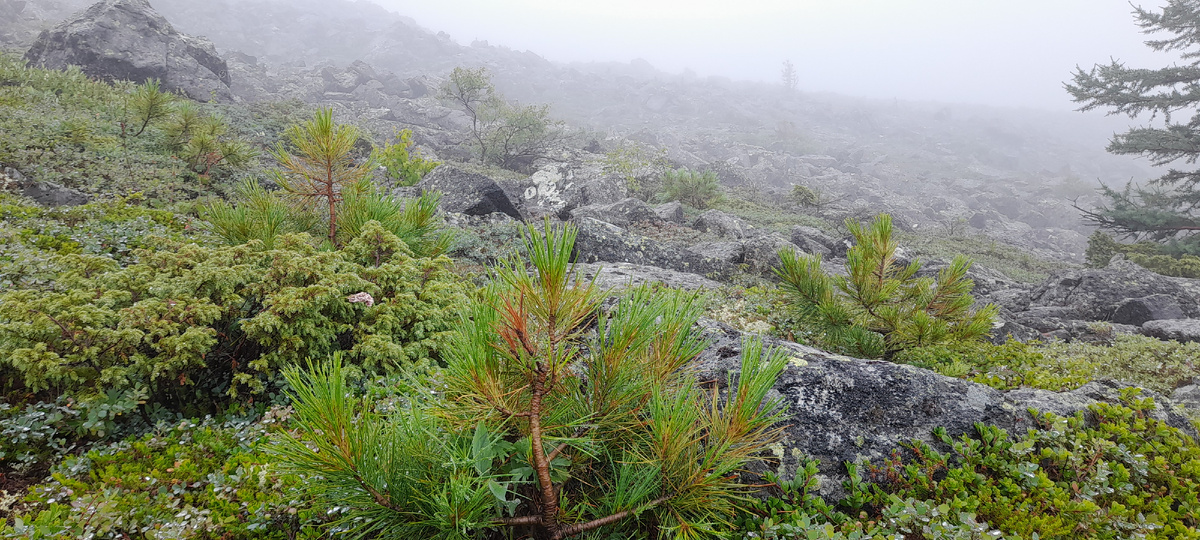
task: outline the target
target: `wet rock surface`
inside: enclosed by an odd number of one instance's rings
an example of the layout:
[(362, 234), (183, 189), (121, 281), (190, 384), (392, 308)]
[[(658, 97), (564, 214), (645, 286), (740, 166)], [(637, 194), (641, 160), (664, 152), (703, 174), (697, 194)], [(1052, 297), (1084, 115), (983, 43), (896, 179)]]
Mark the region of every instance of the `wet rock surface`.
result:
[(158, 79), (165, 91), (178, 91), (195, 100), (204, 101), (215, 99), (226, 101), (232, 100), (231, 79), (226, 61), (219, 56), (214, 46), (206, 40), (180, 33), (145, 0), (104, 0), (41, 34), (24, 57), (30, 65), (61, 70), (71, 65), (79, 66), (88, 75), (110, 81), (125, 80), (140, 83)]
[[(943, 426), (951, 436), (975, 432), (975, 423), (993, 424), (1016, 434), (1036, 426), (1027, 410), (1031, 408), (1060, 415), (1075, 414), (1098, 402), (1117, 402), (1122, 384), (1110, 381), (1095, 381), (1073, 391), (1059, 393), (1028, 389), (1003, 392), (984, 385), (943, 376), (927, 370), (885, 361), (860, 360), (831, 354), (793, 343), (767, 338), (767, 344), (785, 351), (790, 361), (775, 386), (775, 393), (789, 409), (783, 424), (784, 437), (776, 453), (779, 461), (771, 465), (789, 478), (806, 456), (820, 460), (820, 495), (834, 501), (845, 494), (841, 484), (847, 477), (844, 463), (868, 460), (878, 463), (902, 444), (914, 440), (933, 441), (932, 429)], [(712, 343), (697, 361), (698, 379), (724, 386), (730, 374), (739, 371), (743, 333), (720, 322), (701, 320), (702, 329)], [(1195, 431), (1188, 419), (1174, 410), (1172, 401), (1154, 395), (1157, 407), (1152, 416), (1194, 435)]]

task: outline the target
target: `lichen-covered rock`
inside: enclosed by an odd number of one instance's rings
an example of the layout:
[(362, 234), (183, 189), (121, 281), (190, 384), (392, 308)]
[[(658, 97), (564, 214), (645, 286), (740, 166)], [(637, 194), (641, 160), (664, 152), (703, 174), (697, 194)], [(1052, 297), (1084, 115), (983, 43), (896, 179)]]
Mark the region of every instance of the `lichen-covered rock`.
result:
[(181, 34), (145, 0), (104, 0), (41, 34), (24, 57), (30, 65), (54, 69), (63, 69), (71, 65), (79, 66), (88, 75), (110, 81), (125, 80), (141, 83), (153, 79), (159, 80), (164, 90), (181, 92), (196, 101), (207, 101), (214, 98), (226, 101), (233, 100), (230, 88), (231, 81), (226, 62), (217, 53), (213, 45), (206, 40)]
[[(932, 441), (932, 429), (943, 426), (952, 437), (975, 432), (975, 423), (995, 425), (1016, 434), (1034, 426), (1028, 408), (1068, 415), (1101, 401), (1116, 402), (1121, 384), (1108, 381), (1093, 382), (1075, 391), (1059, 393), (1029, 389), (1002, 392), (984, 385), (948, 377), (916, 367), (888, 362), (842, 357), (786, 341), (768, 338), (767, 345), (781, 348), (791, 357), (774, 390), (787, 406), (782, 443), (775, 448), (779, 462), (768, 465), (789, 478), (806, 457), (820, 460), (820, 496), (835, 500), (845, 495), (842, 483), (847, 477), (844, 463), (868, 460), (878, 463), (903, 443), (915, 440)], [(698, 380), (725, 385), (730, 373), (739, 370), (743, 333), (723, 323), (702, 319), (701, 327), (711, 344), (696, 362)], [(1192, 435), (1196, 431), (1187, 418), (1173, 410), (1170, 401), (1149, 393), (1158, 405), (1152, 415)]]
[[(806, 253), (817, 255), (827, 258), (834, 254), (840, 242), (814, 227), (804, 226), (797, 226), (792, 229), (790, 241)], [(842, 252), (846, 250), (843, 247)]]
[(632, 223), (655, 223), (663, 221), (658, 214), (645, 202), (636, 198), (627, 198), (615, 203), (607, 204), (594, 204), (577, 208), (571, 212), (572, 218), (577, 220), (585, 217), (589, 217), (610, 223), (618, 226), (625, 227)]
[(0, 191), (10, 191), (17, 192), (39, 204), (52, 207), (59, 206), (76, 206), (90, 203), (90, 197), (82, 192), (50, 182), (37, 182), (26, 177), (14, 168), (0, 166)]
[(517, 219), (522, 219), (520, 211), (496, 181), (484, 175), (467, 171), (450, 165), (441, 165), (424, 177), (417, 185), (423, 192), (438, 192), (442, 194), (440, 205), (444, 211), (464, 214), (472, 216), (481, 216), (497, 212), (503, 213)]
[(1072, 270), (1056, 273), (1030, 293), (1030, 307), (1058, 307), (1071, 311), (1074, 319), (1111, 321), (1119, 305), (1131, 298), (1143, 298), (1155, 295), (1164, 295), (1175, 299), (1186, 317), (1200, 317), (1200, 304), (1195, 296), (1177, 282), (1181, 278), (1171, 278), (1159, 275), (1126, 260), (1116, 260), (1106, 268)]
[(744, 258), (742, 262), (753, 272), (765, 274), (771, 274), (773, 269), (778, 267), (780, 260), (778, 254), (781, 250), (802, 251), (802, 249), (778, 234), (771, 233), (749, 238), (743, 242)]
[(575, 246), (575, 257), (577, 261), (586, 263), (603, 262), (620, 262), (651, 266), (683, 272), (698, 274), (706, 277), (727, 276), (731, 270), (730, 265), (723, 261), (707, 258), (688, 250), (676, 248), (627, 231), (609, 223), (586, 217), (577, 221), (579, 231)]
[(654, 206), (653, 210), (660, 219), (664, 221), (681, 224), (685, 222), (685, 216), (682, 204), (677, 201), (670, 202)]
[(674, 288), (690, 290), (701, 289), (715, 290), (723, 287), (720, 283), (696, 274), (677, 271), (655, 267), (625, 263), (597, 263), (593, 264), (578, 264), (576, 268), (584, 279), (595, 279), (597, 284), (602, 288), (621, 289), (650, 284), (661, 284)]
[(711, 233), (719, 237), (739, 240), (748, 237), (751, 226), (739, 218), (717, 210), (708, 210), (703, 213), (693, 222), (692, 227), (698, 231)]
[(702, 242), (689, 246), (687, 249), (704, 257), (722, 261), (729, 264), (741, 264), (744, 260), (745, 254), (744, 245), (740, 242), (721, 241), (717, 242)]

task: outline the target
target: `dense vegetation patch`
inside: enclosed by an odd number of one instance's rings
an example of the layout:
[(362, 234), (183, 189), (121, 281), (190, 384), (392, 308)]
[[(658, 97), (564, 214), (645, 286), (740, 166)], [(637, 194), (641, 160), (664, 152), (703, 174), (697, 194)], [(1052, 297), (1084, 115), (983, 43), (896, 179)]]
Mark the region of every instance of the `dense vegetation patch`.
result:
[(1049, 413), (1035, 413), (1037, 428), (1021, 435), (978, 424), (974, 435), (953, 439), (940, 429), (934, 431), (938, 447), (915, 441), (884, 462), (849, 466), (848, 496), (833, 506), (810, 494), (817, 482), (814, 463), (798, 473), (795, 481), (777, 482), (782, 497), (760, 501), (747, 508), (740, 523), (745, 538), (819, 538), (842, 539), (889, 538), (965, 539), (970, 538), (1043, 539), (1200, 538), (1200, 448), (1191, 437), (1147, 415), (1155, 405), (1132, 390), (1124, 392), (1121, 404), (1096, 404), (1085, 413), (1065, 418)]

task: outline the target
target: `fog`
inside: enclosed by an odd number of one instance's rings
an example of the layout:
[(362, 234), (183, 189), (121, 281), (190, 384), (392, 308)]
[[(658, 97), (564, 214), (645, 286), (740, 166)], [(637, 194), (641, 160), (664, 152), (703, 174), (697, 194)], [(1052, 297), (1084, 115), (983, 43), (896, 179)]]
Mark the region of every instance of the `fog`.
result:
[[(436, 2), (375, 1), (411, 18), (432, 31), (444, 31), (463, 45), (477, 40), (533, 52), (553, 61), (629, 61), (638, 57), (669, 73), (692, 72), (749, 80), (778, 81), (781, 62), (789, 59), (799, 68), (801, 89), (885, 99), (926, 100), (1067, 110), (1075, 108), (1061, 86), (1076, 65), (1087, 67), (1114, 58), (1144, 67), (1164, 66), (1171, 57), (1151, 51), (1142, 43), (1147, 38), (1133, 22), (1131, 5), (1123, 0), (1012, 0), (1001, 2), (958, 0), (744, 0), (740, 2), (705, 0), (609, 0), (602, 2), (574, 0), (443, 0)], [(1157, 0), (1139, 4), (1150, 9), (1164, 3)]]

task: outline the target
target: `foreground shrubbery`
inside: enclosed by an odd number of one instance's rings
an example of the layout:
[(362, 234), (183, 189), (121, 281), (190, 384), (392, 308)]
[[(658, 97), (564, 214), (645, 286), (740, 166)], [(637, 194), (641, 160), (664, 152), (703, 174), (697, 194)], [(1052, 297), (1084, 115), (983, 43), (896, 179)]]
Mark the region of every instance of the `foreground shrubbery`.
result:
[(245, 538), (271, 539), (312, 538), (323, 536), (316, 528), (326, 517), (313, 511), (311, 501), (297, 488), (300, 478), (282, 474), (272, 465), (272, 458), (265, 451), (271, 433), (278, 433), (287, 425), (287, 409), (275, 409), (259, 419), (232, 417), (224, 422), (187, 420), (164, 423), (147, 434), (123, 442), (100, 446), (82, 455), (69, 457), (52, 469), (50, 481), (34, 487), (25, 499), (12, 503), (17, 510), (8, 529), (0, 525), (0, 538), (41, 539), (80, 538)]
[(740, 372), (724, 399), (701, 392), (687, 363), (705, 347), (694, 328), (697, 309), (689, 295), (636, 290), (605, 314), (600, 312), (603, 297), (595, 286), (576, 277), (569, 262), (575, 234), (569, 229), (543, 233), (530, 229), (525, 240), (529, 260), (514, 259), (498, 268), (494, 283), (461, 321), (461, 331), (449, 349), (438, 392), (412, 391), (398, 409), (382, 412), (348, 395), (339, 364), (290, 375), (298, 419), (297, 439), (282, 439), (281, 453), (291, 469), (310, 478), (309, 486), (325, 505), (348, 509), (339, 522), (357, 534), (444, 538), (482, 538), (501, 528), (540, 538), (593, 537), (694, 537), (725, 528), (747, 487), (737, 483), (735, 473), (777, 437), (778, 403), (766, 396), (785, 365), (785, 356), (763, 352), (761, 344), (747, 343)]
[[(374, 371), (435, 359), (448, 339), (451, 323), (466, 296), (449, 271), (449, 259), (417, 259), (400, 239), (372, 222), (343, 251), (318, 252), (303, 235), (286, 237), (271, 251), (256, 242), (236, 247), (210, 248), (194, 245), (168, 245), (139, 252), (137, 262), (121, 269), (112, 259), (89, 255), (66, 255), (57, 260), (61, 270), (53, 290), (12, 290), (0, 295), (0, 368), (26, 391), (88, 396), (114, 389), (142, 389), (155, 401), (184, 405), (221, 393), (260, 392), (281, 366), (345, 350), (353, 364)], [(346, 297), (365, 292), (371, 300), (352, 303)]]
[(1097, 404), (1088, 413), (1065, 418), (1048, 413), (1035, 415), (1039, 428), (1021, 436), (979, 424), (975, 435), (954, 439), (936, 429), (937, 448), (916, 441), (886, 462), (851, 467), (847, 498), (832, 507), (809, 493), (816, 484), (816, 468), (811, 465), (792, 482), (780, 482), (782, 497), (753, 504), (739, 521), (745, 538), (817, 538), (840, 539), (890, 538), (957, 539), (995, 538), (1028, 539), (1171, 539), (1200, 538), (1200, 447), (1189, 436), (1146, 415), (1155, 405), (1128, 390), (1121, 405)]

